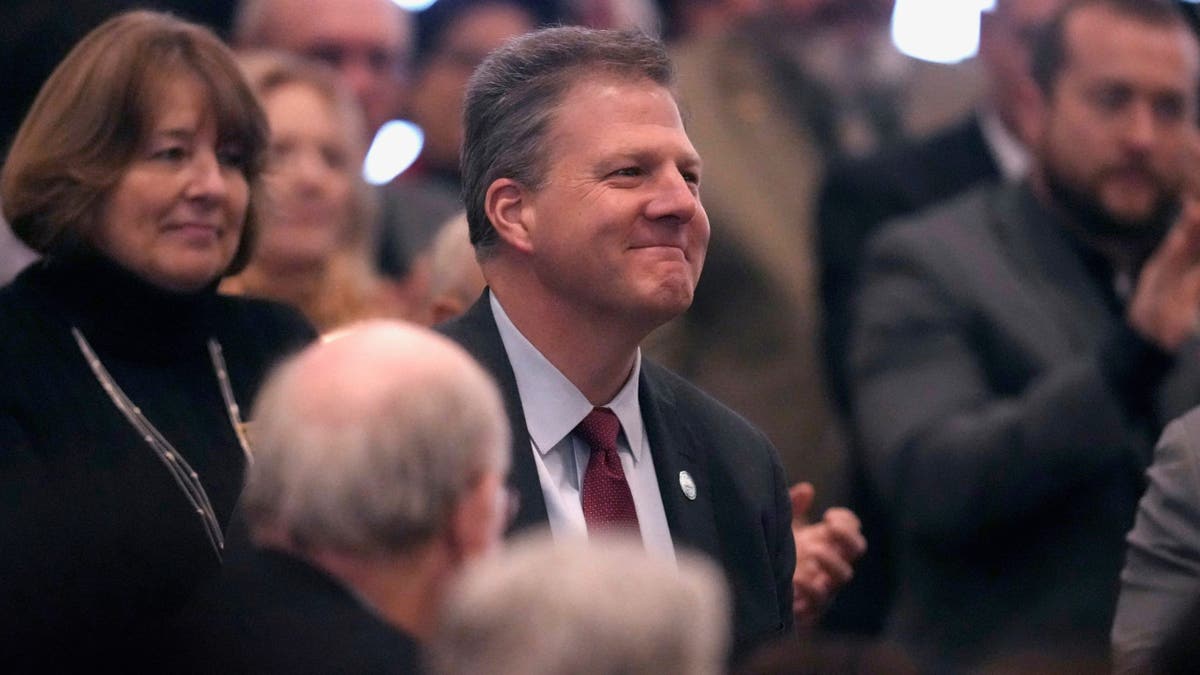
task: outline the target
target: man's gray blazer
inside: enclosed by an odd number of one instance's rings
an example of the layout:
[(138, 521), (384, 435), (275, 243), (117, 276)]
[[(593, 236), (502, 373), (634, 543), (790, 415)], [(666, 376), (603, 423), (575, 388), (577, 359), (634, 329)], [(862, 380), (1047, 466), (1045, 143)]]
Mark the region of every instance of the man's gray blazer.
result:
[(974, 190), (913, 220), (884, 229), (870, 244), (853, 332), (850, 382), (857, 427), (871, 477), (900, 533), (900, 591), (891, 632), (927, 662), (959, 668), (1014, 649), (1069, 646), (1101, 651), (1107, 645), (1126, 533), (1142, 490), (1142, 474), (1162, 423), (1200, 401), (1200, 379), (1194, 366), (1179, 367), (1124, 326), (1122, 307), (1105, 274), (1025, 186), (988, 186)]
[(1121, 578), (1121, 588), (1112, 634), (1114, 665), (1118, 673), (1145, 672), (1154, 655), (1189, 609), (1200, 600), (1200, 411), (1198, 407), (1168, 426), (1156, 448), (1154, 461), (1148, 472), (1149, 486), (1139, 504), (1135, 525), (1128, 537), (1129, 550)]

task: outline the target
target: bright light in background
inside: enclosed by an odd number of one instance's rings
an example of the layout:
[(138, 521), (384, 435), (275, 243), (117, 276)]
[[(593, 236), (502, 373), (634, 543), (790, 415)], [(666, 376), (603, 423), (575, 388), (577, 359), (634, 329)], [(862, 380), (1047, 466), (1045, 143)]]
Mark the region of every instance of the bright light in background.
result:
[(424, 135), (421, 129), (411, 122), (403, 120), (393, 120), (383, 125), (377, 133), (364, 161), (363, 178), (372, 185), (386, 184), (409, 167), (417, 159), (423, 145)]
[(422, 11), (428, 8), (436, 2), (436, 0), (392, 0), (394, 4), (407, 11), (418, 12)]
[[(365, 180), (372, 185), (382, 185), (389, 182), (412, 165), (419, 155), (424, 143), (424, 133), (417, 125), (405, 120), (393, 120), (383, 125), (375, 136), (369, 149), (363, 165), (363, 175)], [(395, 5), (408, 12), (421, 12), (433, 5), (438, 0), (391, 0)]]
[(974, 56), (978, 52), (979, 38), (979, 14), (982, 9), (991, 9), (995, 0), (897, 0), (891, 24), (893, 42), (900, 51), (915, 58), (940, 63), (955, 63)]

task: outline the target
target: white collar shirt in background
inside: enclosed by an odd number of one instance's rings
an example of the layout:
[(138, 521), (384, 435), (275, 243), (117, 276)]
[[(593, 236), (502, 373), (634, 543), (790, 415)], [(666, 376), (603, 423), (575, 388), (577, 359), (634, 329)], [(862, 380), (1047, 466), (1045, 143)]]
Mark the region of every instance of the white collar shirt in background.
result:
[(981, 130), (986, 144), (1005, 181), (1018, 182), (1024, 179), (1029, 171), (1030, 161), (1028, 149), (1004, 124), (996, 113), (989, 109), (981, 109), (978, 113)]

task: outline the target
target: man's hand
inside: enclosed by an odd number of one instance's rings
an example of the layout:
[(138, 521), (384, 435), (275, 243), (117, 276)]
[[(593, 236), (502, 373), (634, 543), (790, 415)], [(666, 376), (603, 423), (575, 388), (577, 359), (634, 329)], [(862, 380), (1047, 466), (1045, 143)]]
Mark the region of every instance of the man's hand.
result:
[(860, 531), (860, 522), (852, 512), (844, 508), (831, 508), (826, 511), (821, 521), (810, 524), (808, 516), (815, 494), (813, 486), (806, 482), (793, 485), (789, 491), (793, 512), (792, 528), (796, 547), (796, 566), (793, 576), (793, 613), (798, 624), (806, 626), (814, 625), (838, 589), (853, 577), (853, 563), (866, 551), (866, 541)]
[(1128, 309), (1128, 323), (1140, 334), (1171, 354), (1200, 327), (1200, 203), (1194, 198), (1188, 198), (1179, 218), (1143, 267)]

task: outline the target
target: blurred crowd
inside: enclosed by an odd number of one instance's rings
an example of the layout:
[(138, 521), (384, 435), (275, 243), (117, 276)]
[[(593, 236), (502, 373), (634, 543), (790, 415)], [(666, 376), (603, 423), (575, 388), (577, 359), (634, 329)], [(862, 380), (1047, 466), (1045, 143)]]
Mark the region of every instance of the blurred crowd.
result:
[[(933, 64), (901, 53), (890, 36), (894, 0), (441, 0), (417, 12), (383, 0), (258, 0), (136, 3), (169, 13), (118, 14), (132, 3), (15, 1), (0, 9), (0, 148), (0, 363), (0, 628), (20, 670), (81, 654), (127, 659), (112, 642), (163, 641), (144, 653), (156, 667), (199, 672), (683, 673), (752, 672), (1193, 672), (1200, 667), (1200, 410), (1200, 311), (1200, 48), (1192, 6), (1170, 0), (997, 0), (980, 14), (978, 56), (957, 64)], [(480, 65), (548, 25), (637, 31), (662, 41), (675, 71), (662, 82), (601, 58), (562, 72), (665, 88), (692, 152), (678, 162), (694, 203), (661, 205), (680, 232), (694, 232), (687, 302), (621, 333), (622, 271), (576, 250), (598, 242), (539, 235), (537, 214), (582, 219), (593, 195), (573, 176), (567, 206), (537, 200), (538, 190), (589, 144), (642, 143), (641, 132), (607, 124), (602, 104), (573, 145), (560, 127), (594, 91), (553, 82), (527, 100), (529, 158), (487, 160), (507, 132), (503, 95), (489, 111)], [(586, 502), (587, 454), (558, 469), (543, 457), (530, 387), (559, 392), (557, 381), (527, 377), (551, 363), (600, 410), (617, 410), (620, 451), (636, 458), (641, 438), (620, 410), (621, 386), (596, 399), (555, 356), (574, 330), (608, 334), (637, 354), (620, 374), (643, 383), (632, 395), (659, 473), (642, 480), (627, 466), (641, 537), (569, 538), (548, 484), (575, 481), (574, 500)], [(665, 462), (651, 407), (660, 365), (698, 389), (736, 413), (711, 426), (678, 413), (684, 436), (730, 447), (730, 478), (696, 486), (699, 470)], [(361, 169), (373, 138), (391, 120), (409, 120), (423, 131), (417, 159), (386, 185), (368, 185)], [(637, 480), (685, 494), (724, 489), (711, 535), (695, 539), (669, 501), (648, 515)], [(158, 218), (179, 230), (168, 246), (145, 233)], [(502, 536), (540, 523), (551, 531), (501, 547)], [(782, 592), (793, 600), (775, 624), (761, 617)], [(517, 357), (513, 334), (549, 360), (532, 364)], [(646, 140), (631, 160), (645, 175), (657, 146)], [(497, 344), (481, 345), (472, 332), (482, 312)], [(106, 445), (144, 447), (134, 459)], [(517, 51), (509, 68), (536, 66)]]

